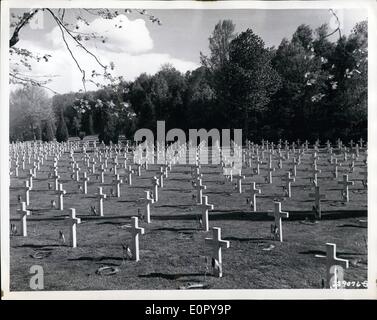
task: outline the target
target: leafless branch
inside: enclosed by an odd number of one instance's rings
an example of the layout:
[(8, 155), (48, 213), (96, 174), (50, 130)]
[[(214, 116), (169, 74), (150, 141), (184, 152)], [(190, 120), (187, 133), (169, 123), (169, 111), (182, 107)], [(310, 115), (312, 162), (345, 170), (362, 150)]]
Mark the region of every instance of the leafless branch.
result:
[(34, 9), (29, 12), (24, 14), (23, 18), (21, 20), (17, 25), (14, 30), (11, 38), (9, 44), (10, 47), (13, 47), (19, 40), (19, 33), (22, 28), (27, 24), (28, 24), (30, 20), (40, 9)]
[(12, 73), (12, 72), (8, 75), (10, 75), (11, 79), (14, 83), (16, 83), (24, 85), (30, 85), (39, 87), (44, 88), (49, 90), (55, 94), (59, 94), (58, 92), (52, 89), (45, 85), (49, 82), (48, 80), (42, 81), (37, 81), (25, 75), (21, 75), (16, 73)]
[(51, 10), (47, 8), (46, 10), (51, 13), (51, 14), (59, 25), (63, 28), (72, 39), (77, 43), (80, 48), (93, 57), (96, 61), (102, 68), (106, 69), (106, 68), (99, 60), (96, 56), (96, 55), (91, 52), (79, 41), (73, 36), (71, 32), (62, 22)]
[(333, 32), (325, 36), (324, 38), (326, 38), (336, 33), (337, 31), (339, 34), (339, 40), (342, 36), (341, 31), (341, 24), (339, 19), (337, 15), (334, 11), (333, 9), (329, 9), (329, 10), (334, 17), (336, 18), (338, 26)]
[(85, 92), (86, 91), (85, 78), (85, 70), (83, 70), (75, 57), (69, 45), (66, 40), (65, 34), (60, 22), (56, 16), (48, 9), (56, 21), (61, 32), (63, 41), (64, 41), (66, 47), (75, 63), (82, 74), (82, 80), (84, 88)]

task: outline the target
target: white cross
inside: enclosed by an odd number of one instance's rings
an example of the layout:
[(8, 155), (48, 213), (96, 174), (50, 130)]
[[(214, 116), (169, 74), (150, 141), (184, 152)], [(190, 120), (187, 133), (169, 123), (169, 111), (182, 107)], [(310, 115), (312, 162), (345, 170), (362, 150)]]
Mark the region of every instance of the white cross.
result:
[(282, 160), (284, 160), (284, 156), (283, 158), (280, 151), (279, 150), (278, 161), (278, 168), (281, 169), (282, 169), (282, 164), (283, 166)]
[(234, 177), (237, 181), (237, 188), (239, 193), (241, 194), (242, 192), (242, 180), (246, 179), (244, 178), (246, 177), (240, 174), (239, 174)]
[(260, 160), (259, 156), (257, 156), (256, 167), (256, 172), (258, 176), (260, 173), (260, 165), (264, 163), (262, 162), (264, 161)]
[(99, 170), (101, 179), (101, 183), (104, 183), (104, 174), (106, 170), (107, 169), (105, 169), (103, 164), (102, 163)]
[(321, 209), (320, 200), (326, 198), (326, 196), (320, 194), (320, 188), (319, 186), (315, 186), (315, 193), (311, 193), (310, 192), (309, 197), (315, 198), (315, 203), (316, 215), (315, 213), (316, 218), (321, 219)]
[(203, 228), (205, 231), (209, 231), (209, 225), (208, 210), (213, 210), (214, 208), (214, 206), (212, 204), (208, 204), (208, 196), (202, 196), (202, 203), (197, 205), (201, 208), (202, 212), (202, 224)]
[(60, 176), (59, 177), (58, 173), (56, 169), (54, 171), (54, 175), (52, 177), (54, 180), (55, 191), (58, 191), (59, 186), (59, 182)]
[(313, 167), (312, 171), (313, 177), (313, 182), (316, 187), (317, 184), (317, 174), (322, 172), (321, 171), (321, 170), (318, 169), (316, 164), (314, 164)]
[(120, 177), (119, 175), (116, 175), (113, 181), (116, 185), (116, 197), (120, 198), (118, 197), (122, 196), (120, 194), (120, 184), (124, 183), (123, 182), (123, 181)]
[(268, 171), (268, 183), (270, 184), (274, 183), (271, 181), (273, 181), (272, 176), (272, 172), (275, 171), (275, 168), (272, 168), (272, 165), (270, 161), (269, 166), (266, 170)]
[(294, 182), (295, 182), (295, 178), (293, 178), (291, 177), (291, 173), (289, 172), (287, 172), (285, 178), (285, 180), (287, 192), (288, 197), (291, 198), (291, 183)]
[(140, 163), (136, 163), (137, 169), (137, 176), (139, 176), (140, 178), (141, 174), (141, 164)]
[(25, 201), (27, 206), (29, 206), (30, 202), (30, 198), (29, 194), (30, 196), (30, 191), (31, 189), (29, 185), (29, 181), (25, 181), (25, 187), (24, 185), (25, 195)]
[(346, 202), (349, 202), (349, 190), (348, 186), (354, 185), (354, 182), (348, 180), (348, 175), (346, 174), (343, 175), (343, 180), (338, 182), (338, 184), (342, 184), (343, 186), (342, 195), (343, 193), (345, 200), (346, 198)]
[(83, 184), (83, 188), (84, 194), (87, 194), (87, 182), (90, 180), (89, 177), (88, 177), (86, 172), (83, 172), (83, 176), (82, 178)]
[(333, 161), (333, 167), (334, 173), (333, 171), (334, 177), (335, 178), (339, 177), (338, 176), (338, 165), (337, 158), (334, 158)]
[(59, 210), (63, 211), (62, 210), (64, 209), (63, 202), (63, 197), (65, 193), (66, 195), (66, 191), (64, 190), (63, 189), (63, 185), (61, 184), (59, 184), (59, 188), (57, 192), (59, 195)]
[[(205, 240), (212, 248), (212, 252), (211, 256), (212, 258), (217, 260), (221, 267), (222, 265), (222, 248), (229, 248), (230, 246), (230, 242), (225, 240), (222, 240), (221, 235), (221, 228), (215, 227), (212, 228), (213, 234), (212, 238), (205, 238)], [(219, 272), (218, 277), (222, 277), (222, 272)], [(222, 268), (219, 270), (222, 271)]]
[(197, 202), (198, 204), (202, 204), (202, 191), (207, 189), (205, 185), (202, 185), (202, 179), (198, 178), (196, 181), (195, 186), (195, 188), (197, 192)]
[[(275, 221), (275, 226), (274, 224), (275, 229), (278, 233), (279, 238), (280, 242), (283, 242), (282, 223), (282, 217), (287, 218), (289, 217), (289, 213), (287, 212), (282, 212), (281, 209), (281, 203), (279, 202), (274, 202), (274, 212), (272, 213), (268, 213), (269, 216), (273, 216)], [(276, 232), (275, 235), (277, 234)]]
[(294, 158), (293, 156), (292, 161), (292, 166), (293, 164), (292, 173), (295, 178), (297, 174), (297, 167), (298, 163), (295, 156)]
[(164, 186), (164, 175), (163, 168), (161, 167), (159, 172), (157, 174), (159, 178), (159, 185), (162, 189)]
[[(326, 281), (327, 279), (326, 288), (337, 289), (343, 285), (341, 283), (339, 287), (338, 281), (342, 281), (343, 269), (347, 269), (349, 266), (349, 261), (345, 259), (337, 258), (336, 255), (336, 244), (332, 243), (326, 243), (326, 256), (320, 255), (315, 255), (315, 257), (320, 258), (326, 258)], [(339, 274), (342, 275), (339, 280)]]
[(200, 172), (200, 167), (198, 166), (195, 166), (191, 167), (191, 174), (193, 179), (196, 180), (197, 180), (197, 179), (202, 177), (202, 174)]
[(81, 223), (81, 219), (80, 218), (76, 218), (76, 211), (74, 208), (70, 208), (71, 213), (70, 216), (71, 217), (66, 218), (66, 220), (68, 223), (70, 227), (70, 241), (72, 248), (76, 248), (77, 246), (76, 230), (77, 224), (79, 224)]
[(154, 199), (152, 197), (151, 199), (150, 191), (149, 190), (145, 191), (146, 193), (146, 222), (149, 223), (151, 222), (150, 215), (150, 205), (154, 203)]
[(256, 203), (256, 195), (261, 193), (261, 191), (260, 189), (256, 189), (256, 183), (254, 182), (252, 182), (250, 188), (251, 198), (253, 211), (256, 212), (257, 208)]
[(91, 162), (92, 166), (92, 174), (95, 174), (95, 170), (96, 166), (95, 168), (96, 162), (94, 158), (93, 157)]
[(99, 205), (99, 216), (103, 217), (101, 216), (105, 215), (103, 213), (103, 200), (106, 199), (106, 194), (103, 193), (102, 187), (98, 187), (98, 191)]
[(125, 173), (128, 174), (128, 183), (130, 187), (132, 184), (132, 175), (134, 172), (132, 169), (131, 164), (130, 166), (129, 164), (128, 169), (125, 170)]
[(30, 215), (30, 211), (26, 209), (26, 204), (25, 202), (21, 202), (21, 207), (19, 211), (20, 217), (21, 236), (26, 237), (27, 235), (27, 215)]
[(78, 163), (77, 162), (74, 169), (75, 175), (75, 179), (78, 183), (80, 181), (79, 174), (79, 173), (81, 170), (79, 167)]
[(152, 179), (152, 184), (154, 187), (154, 201), (157, 202), (158, 202), (158, 193), (159, 181), (157, 177), (155, 175)]
[(33, 179), (35, 176), (32, 169), (30, 169), (28, 174), (27, 176), (29, 179), (29, 186), (31, 190), (33, 187)]
[(131, 217), (131, 226), (127, 228), (130, 229), (132, 237), (131, 245), (130, 249), (131, 249), (132, 256), (132, 260), (139, 261), (139, 234), (143, 235), (144, 233), (144, 228), (139, 227), (138, 224), (138, 217)]

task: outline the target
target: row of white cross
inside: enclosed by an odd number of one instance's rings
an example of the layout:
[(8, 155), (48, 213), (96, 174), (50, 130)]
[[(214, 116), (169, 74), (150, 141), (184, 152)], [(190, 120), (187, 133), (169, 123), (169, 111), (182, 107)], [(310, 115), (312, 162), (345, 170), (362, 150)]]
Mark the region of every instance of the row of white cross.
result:
[[(177, 159), (181, 156), (183, 147), (176, 149), (169, 161), (160, 167), (160, 171), (157, 177), (153, 178), (152, 183), (154, 187), (153, 199), (150, 194), (150, 190), (146, 191), (146, 222), (150, 224), (150, 205), (158, 201), (158, 187), (163, 187), (163, 179), (168, 177), (168, 169), (171, 169), (172, 163), (177, 163)], [(209, 232), (208, 213), (209, 210), (213, 210), (214, 206), (208, 203), (208, 197), (201, 195), (206, 188), (202, 183), (202, 175), (200, 172), (200, 159), (197, 151), (196, 164), (193, 168), (192, 173), (197, 194), (198, 204), (202, 210), (202, 221), (204, 230)], [(33, 179), (36, 175), (36, 170), (40, 169), (40, 165), (35, 165), (29, 172), (28, 177), (30, 181), (25, 181), (25, 202), (21, 202), (21, 207), (22, 235), (26, 236), (26, 216), (31, 213), (25, 208), (30, 204), (29, 193), (33, 186)], [(221, 239), (221, 228), (213, 227), (213, 238), (205, 238), (213, 247), (213, 258), (221, 265), (222, 261), (221, 252), (222, 247), (228, 248), (230, 243)], [(132, 236), (131, 248), (134, 259), (139, 261), (139, 234), (144, 234), (144, 229), (139, 227), (137, 217), (132, 217), (130, 229)], [(283, 242), (282, 225), (282, 217), (288, 218), (288, 212), (281, 212), (281, 202), (275, 202), (274, 207), (274, 212), (269, 214), (273, 216), (275, 221), (275, 228), (274, 233), (279, 240)], [(315, 204), (317, 213), (320, 218), (320, 200), (324, 198), (320, 193), (316, 174), (321, 172), (317, 168), (317, 163), (318, 157), (315, 151), (313, 155), (313, 181), (315, 185), (315, 193), (308, 195), (315, 198)], [(57, 170), (57, 159), (54, 159), (53, 175), (51, 176), (54, 180), (55, 184), (55, 189), (59, 196), (59, 209), (63, 211), (63, 195), (66, 193), (62, 184), (58, 182), (59, 176)], [(76, 247), (76, 225), (81, 222), (76, 216), (75, 208), (70, 208), (71, 214), (67, 220), (71, 227), (71, 243), (72, 247)], [(256, 188), (256, 183), (252, 181), (250, 190), (252, 210), (257, 212), (256, 197), (262, 191)], [(267, 170), (269, 174), (269, 182), (272, 183), (272, 173), (275, 169), (272, 166), (272, 161), (273, 149), (268, 149), (271, 145), (267, 145), (267, 150), (262, 150), (262, 159), (264, 152), (268, 152), (269, 160)], [(75, 145), (70, 148), (72, 164), (71, 165), (74, 172), (76, 181), (80, 181), (78, 174), (80, 170), (78, 163), (74, 161), (72, 154), (79, 146)], [(291, 172), (287, 172), (284, 180), (286, 184), (287, 196), (291, 198), (291, 183), (295, 181), (295, 177), (291, 177)], [(349, 201), (348, 190), (348, 186), (353, 185), (353, 181), (348, 181), (348, 175), (343, 175), (343, 180), (339, 182), (343, 187), (347, 201)], [(234, 177), (237, 181), (237, 188), (239, 193), (242, 193), (242, 181), (246, 178), (240, 174), (233, 176), (233, 171), (231, 170), (229, 175), (231, 182)], [(115, 174), (116, 192), (117, 197), (120, 197), (120, 184), (124, 183), (117, 173), (117, 156), (114, 167)], [(99, 209), (99, 215), (103, 217), (103, 201), (106, 197), (102, 190), (102, 187), (98, 187)], [(303, 152), (299, 151), (297, 159), (293, 157), (293, 175), (296, 176), (296, 166), (300, 164)], [(104, 173), (107, 166), (108, 157), (106, 156), (99, 170), (101, 177), (101, 183), (104, 183)], [(83, 192), (87, 194), (87, 183), (90, 179), (84, 171), (81, 181), (83, 182)], [(132, 186), (132, 173), (134, 173), (130, 165), (127, 168), (125, 159), (125, 168), (128, 175), (128, 182)], [(93, 157), (90, 165), (90, 157), (84, 156), (87, 166), (91, 165), (93, 175), (96, 169)], [(279, 151), (278, 160), (278, 167), (282, 169), (282, 160), (286, 160)], [(332, 160), (337, 174), (337, 160), (331, 152), (331, 162)], [(63, 151), (67, 152), (67, 147), (65, 148), (56, 148), (59, 157)], [(259, 166), (262, 162), (257, 155), (257, 171), (260, 170)], [(231, 163), (225, 159), (222, 164), (224, 166), (231, 165)], [(139, 176), (140, 174), (141, 163), (137, 162)], [(347, 156), (345, 151), (344, 160), (346, 161)], [(254, 149), (257, 154), (259, 149)], [(248, 150), (245, 154), (250, 152), (250, 147)], [(332, 259), (336, 256), (334, 252)], [(286, 156), (289, 158), (289, 151)], [(204, 148), (203, 144), (200, 148)], [(84, 154), (86, 155), (86, 148)], [(48, 154), (54, 154), (54, 152)]]

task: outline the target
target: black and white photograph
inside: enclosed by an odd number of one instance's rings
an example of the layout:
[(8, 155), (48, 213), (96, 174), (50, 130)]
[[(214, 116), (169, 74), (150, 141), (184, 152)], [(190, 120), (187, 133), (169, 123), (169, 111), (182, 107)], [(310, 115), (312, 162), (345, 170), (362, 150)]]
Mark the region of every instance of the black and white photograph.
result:
[(369, 160), (375, 159), (370, 120), (374, 117), (375, 92), (368, 90), (375, 79), (376, 2), (293, 1), (95, 1), (92, 8), (77, 1), (4, 1), (1, 8), (2, 118), (1, 174), (2, 294), (4, 298), (14, 299), (47, 293), (72, 298), (99, 291), (109, 297), (115, 291), (122, 297), (195, 298), (220, 297), (254, 299), (267, 290), (270, 299), (276, 294), (281, 298), (376, 298), (376, 218), (371, 216), (375, 200), (368, 193), (368, 183), (375, 173), (369, 170)]

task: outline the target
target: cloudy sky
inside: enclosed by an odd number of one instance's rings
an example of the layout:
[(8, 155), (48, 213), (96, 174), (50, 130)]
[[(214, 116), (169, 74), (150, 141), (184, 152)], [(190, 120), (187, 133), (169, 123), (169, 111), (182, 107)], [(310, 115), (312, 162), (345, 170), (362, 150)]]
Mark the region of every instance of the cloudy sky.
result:
[[(329, 24), (330, 28), (336, 25), (332, 16), (328, 10), (248, 10), (148, 10), (148, 13), (157, 17), (161, 20), (162, 24), (153, 23), (146, 17), (137, 13), (123, 14), (112, 20), (104, 19), (86, 14), (90, 22), (89, 26), (78, 22), (79, 32), (93, 32), (106, 36), (107, 40), (104, 44), (99, 40), (87, 42), (88, 49), (95, 53), (101, 62), (105, 64), (114, 63), (115, 67), (114, 74), (123, 76), (128, 80), (133, 80), (143, 72), (150, 74), (157, 72), (162, 64), (169, 63), (183, 72), (197, 68), (200, 64), (199, 53), (208, 51), (208, 39), (215, 25), (219, 20), (230, 19), (236, 24), (236, 32), (241, 32), (249, 28), (263, 38), (267, 46), (278, 46), (284, 37), (290, 38), (298, 25), (304, 23), (309, 25), (314, 29), (325, 23)], [(80, 72), (66, 49), (59, 29), (50, 15), (45, 13), (41, 19), (41, 23), (35, 23), (22, 29), (17, 47), (29, 49), (33, 52), (43, 54), (49, 54), (53, 57), (47, 62), (41, 62), (33, 64), (33, 71), (34, 76), (54, 75), (53, 82), (49, 85), (53, 90), (62, 93), (83, 89)], [(355, 23), (367, 19), (367, 12), (361, 10), (338, 10), (337, 14), (341, 21), (343, 34), (349, 34)], [(94, 59), (72, 44), (73, 52), (81, 66), (86, 70), (88, 76), (93, 69), (99, 70)], [(65, 19), (75, 22), (74, 15), (78, 13), (77, 9), (67, 12)], [(19, 9), (11, 11), (17, 14), (26, 10)], [(88, 84), (86, 89), (95, 89), (94, 85)]]

